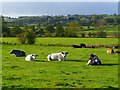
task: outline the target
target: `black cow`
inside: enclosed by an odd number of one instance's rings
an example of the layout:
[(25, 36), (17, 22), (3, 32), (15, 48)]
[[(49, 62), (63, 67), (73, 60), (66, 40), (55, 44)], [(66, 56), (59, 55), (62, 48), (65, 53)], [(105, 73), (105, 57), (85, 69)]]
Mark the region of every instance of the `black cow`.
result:
[(24, 51), (20, 50), (14, 50), (14, 49), (10, 51), (10, 54), (13, 54), (17, 57), (26, 56), (26, 53)]
[(87, 48), (86, 45), (87, 44), (82, 43), (80, 44), (81, 48)]
[(74, 48), (87, 48), (85, 44), (83, 43), (79, 44), (81, 45), (73, 45)]

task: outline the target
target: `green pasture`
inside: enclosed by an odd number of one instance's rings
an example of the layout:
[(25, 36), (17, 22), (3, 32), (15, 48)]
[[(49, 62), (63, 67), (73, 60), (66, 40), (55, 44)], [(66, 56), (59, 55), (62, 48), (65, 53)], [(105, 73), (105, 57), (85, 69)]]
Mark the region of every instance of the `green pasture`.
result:
[[(118, 88), (118, 55), (116, 54), (107, 54), (106, 51), (109, 48), (76, 48), (70, 47), (50, 46), (44, 46), (38, 45), (41, 43), (49, 44), (50, 43), (72, 44), (74, 43), (76, 44), (81, 42), (98, 44), (98, 42), (88, 38), (78, 39), (80, 38), (37, 38), (36, 43), (40, 43), (35, 45), (9, 45), (3, 44), (2, 47), (2, 84), (3, 88), (54, 88)], [(25, 57), (16, 57), (8, 53), (13, 49), (20, 49), (26, 51), (27, 55), (33, 53), (38, 54), (37, 60), (35, 61), (29, 62), (25, 61)], [(66, 60), (61, 62), (57, 61), (50, 61), (52, 62), (47, 61), (47, 56), (49, 53), (60, 52), (62, 51), (68, 51), (69, 53)], [(102, 65), (100, 66), (87, 66), (86, 64), (91, 53), (96, 54), (100, 59), (102, 63)], [(99, 43), (102, 44), (112, 41), (112, 44), (117, 43), (117, 39), (103, 38), (105, 39), (98, 39)], [(2, 40), (6, 41), (8, 40), (10, 42), (16, 40), (15, 38), (3, 38)], [(94, 39), (94, 40), (98, 40), (97, 39)]]
[[(60, 45), (70, 45), (83, 43), (92, 45), (105, 44), (118, 44), (118, 38), (36, 38), (36, 43), (34, 44), (45, 45), (50, 45), (51, 44), (56, 45), (56, 44), (58, 45), (62, 44)], [(2, 38), (2, 42), (12, 43), (15, 44), (19, 44), (19, 42), (17, 38)]]

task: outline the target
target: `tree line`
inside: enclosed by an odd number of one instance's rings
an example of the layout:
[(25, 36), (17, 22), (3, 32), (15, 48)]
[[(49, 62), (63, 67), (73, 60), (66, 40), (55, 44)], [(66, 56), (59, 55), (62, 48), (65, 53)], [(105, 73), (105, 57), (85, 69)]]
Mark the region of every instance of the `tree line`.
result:
[[(1, 16), (2, 24), (2, 36), (5, 37), (14, 37), (19, 36), (26, 32), (26, 31), (30, 31), (37, 37), (86, 37), (86, 34), (88, 38), (89, 37), (106, 37), (106, 34), (105, 29), (110, 26), (118, 26), (120, 23), (120, 19), (119, 15), (113, 14), (115, 15), (109, 15), (105, 14), (99, 15), (80, 15), (76, 14), (74, 15), (70, 15), (62, 16), (64, 15), (56, 16), (21, 16), (17, 18), (14, 18)], [(87, 32), (87, 34), (86, 33), (85, 31), (90, 30), (95, 31), (93, 30), (97, 29), (97, 32)]]

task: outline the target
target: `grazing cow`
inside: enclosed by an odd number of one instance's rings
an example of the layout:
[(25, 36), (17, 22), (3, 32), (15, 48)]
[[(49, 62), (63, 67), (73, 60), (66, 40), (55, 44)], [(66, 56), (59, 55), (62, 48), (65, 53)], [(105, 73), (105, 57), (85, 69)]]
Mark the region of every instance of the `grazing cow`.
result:
[(14, 50), (14, 49), (10, 51), (10, 54), (13, 54), (17, 57), (26, 56), (26, 53), (24, 51), (20, 50)]
[(109, 54), (115, 53), (114, 52), (113, 48), (114, 50), (114, 46), (112, 49), (105, 51)]
[(101, 65), (101, 62), (99, 58), (95, 55), (91, 54), (88, 62), (87, 65)]
[(34, 61), (38, 55), (34, 54), (30, 54), (26, 56), (25, 59), (27, 61)]
[(67, 59), (66, 58), (66, 54), (67, 56), (68, 52), (60, 52), (58, 53), (53, 53), (48, 55), (47, 57), (48, 61), (55, 60), (59, 60), (59, 61)]

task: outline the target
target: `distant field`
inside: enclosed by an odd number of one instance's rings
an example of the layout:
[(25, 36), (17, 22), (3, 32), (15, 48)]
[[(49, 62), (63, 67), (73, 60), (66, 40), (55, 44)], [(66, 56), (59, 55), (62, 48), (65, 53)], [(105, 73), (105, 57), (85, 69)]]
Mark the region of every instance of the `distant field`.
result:
[[(34, 44), (40, 44), (44, 45), (51, 44), (57, 44), (70, 45), (83, 43), (88, 44), (94, 44), (92, 45), (97, 44), (118, 44), (118, 38), (36, 38), (36, 43)], [(2, 42), (14, 43), (19, 44), (18, 40), (16, 39), (18, 38), (2, 38)]]
[[(3, 44), (2, 47), (2, 85), (4, 89), (5, 87), (12, 88), (117, 88), (118, 86), (118, 55), (116, 54), (106, 54), (106, 52), (107, 48), (79, 48), (55, 46), (51, 46), (31, 45), (9, 45)], [(117, 39), (115, 38), (103, 38), (105, 39), (97, 38), (85, 38), (81, 39), (77, 38), (37, 38), (36, 43), (48, 44), (51, 43), (56, 44), (54, 43), (67, 44), (79, 44), (80, 42), (92, 44), (98, 44), (98, 43), (102, 44), (106, 44), (110, 42), (112, 44), (117, 43)], [(38, 54), (37, 61), (29, 62), (27, 62), (23, 59), (26, 57), (16, 57), (8, 53), (13, 49), (20, 49), (24, 50), (28, 54), (29, 54), (33, 53)], [(48, 62), (46, 57), (49, 53), (60, 52), (62, 51), (68, 51), (69, 53), (67, 57), (67, 60), (62, 62), (56, 61)], [(104, 65), (98, 66), (87, 66), (86, 64), (91, 53), (97, 54), (103, 64)], [(15, 38), (3, 38), (4, 43), (5, 42), (11, 42), (13, 41), (17, 42)]]

